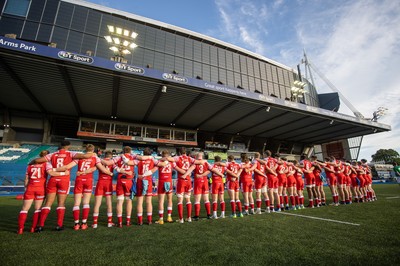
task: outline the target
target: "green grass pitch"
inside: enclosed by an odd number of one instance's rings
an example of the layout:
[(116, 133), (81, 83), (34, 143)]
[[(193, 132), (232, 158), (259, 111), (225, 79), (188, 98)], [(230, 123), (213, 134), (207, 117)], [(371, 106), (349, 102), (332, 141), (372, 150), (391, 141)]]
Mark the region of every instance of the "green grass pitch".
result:
[[(290, 213), (354, 223), (360, 226), (275, 213), (249, 216), (237, 219), (201, 220), (193, 223), (135, 226), (116, 228), (106, 228), (105, 201), (101, 210), (98, 229), (89, 228), (85, 231), (72, 231), (72, 196), (68, 200), (65, 224), (66, 228), (63, 232), (52, 231), (55, 225), (55, 204), (46, 223), (46, 230), (40, 234), (26, 232), (22, 235), (16, 235), (17, 218), (22, 202), (14, 197), (0, 197), (0, 237), (1, 265), (266, 265), (270, 264), (301, 265), (400, 265), (400, 185), (374, 185), (379, 200), (374, 202), (335, 207), (331, 206), (314, 209), (297, 210)], [(154, 220), (158, 219), (156, 198), (154, 198)], [(25, 229), (29, 229), (33, 210), (31, 208)], [(230, 209), (229, 201), (226, 196), (227, 215)], [(177, 218), (176, 206), (174, 206), (173, 219)], [(135, 211), (132, 217), (135, 222)]]

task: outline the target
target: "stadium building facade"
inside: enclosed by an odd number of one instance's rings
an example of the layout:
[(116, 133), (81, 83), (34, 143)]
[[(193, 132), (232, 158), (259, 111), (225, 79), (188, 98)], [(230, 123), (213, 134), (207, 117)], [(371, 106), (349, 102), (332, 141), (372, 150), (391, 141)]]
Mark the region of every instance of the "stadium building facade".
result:
[[(150, 19), (84, 1), (70, 0), (0, 0), (0, 42), (1, 110), (2, 142), (25, 141), (51, 142), (65, 137), (76, 138), (78, 143), (90, 140), (102, 142), (106, 148), (117, 148), (126, 143), (164, 147), (183, 145), (218, 151), (259, 151), (267, 149), (287, 154), (299, 155), (304, 152), (312, 152), (314, 145), (321, 145), (316, 151), (321, 157), (335, 150), (342, 150), (340, 155), (355, 158), (357, 152), (350, 153), (351, 147), (358, 149), (363, 135), (390, 130), (390, 126), (337, 113), (339, 102), (337, 94), (319, 95), (314, 87), (294, 69), (244, 49), (198, 33)], [(110, 26), (138, 34), (134, 40), (137, 46), (129, 54), (123, 55), (111, 50), (105, 36), (110, 35)], [(305, 93), (293, 94), (292, 88), (296, 82), (303, 82)]]

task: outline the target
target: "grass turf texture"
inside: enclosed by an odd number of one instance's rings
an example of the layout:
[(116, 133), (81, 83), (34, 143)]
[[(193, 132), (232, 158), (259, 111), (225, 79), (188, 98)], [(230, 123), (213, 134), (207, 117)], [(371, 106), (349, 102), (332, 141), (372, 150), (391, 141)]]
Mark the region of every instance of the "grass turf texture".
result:
[[(68, 199), (65, 223), (66, 229), (61, 232), (54, 231), (55, 221), (55, 204), (46, 223), (46, 230), (40, 234), (26, 232), (22, 235), (16, 235), (17, 218), (22, 202), (12, 197), (0, 197), (1, 214), (0, 219), (0, 235), (1, 265), (76, 265), (80, 264), (99, 265), (215, 265), (256, 265), (277, 264), (302, 265), (307, 264), (342, 265), (347, 264), (362, 265), (399, 265), (400, 261), (398, 250), (400, 246), (400, 198), (389, 197), (400, 197), (400, 187), (396, 185), (375, 185), (378, 201), (369, 203), (355, 204), (337, 207), (329, 206), (316, 209), (297, 210), (290, 213), (361, 224), (357, 226), (330, 222), (280, 214), (267, 214), (247, 216), (235, 219), (204, 220), (182, 224), (177, 223), (160, 225), (156, 224), (118, 228), (106, 228), (105, 201), (100, 213), (98, 230), (90, 228), (85, 231), (73, 231), (72, 206), (72, 196)], [(156, 198), (154, 198), (154, 211), (153, 220), (158, 219)], [(25, 229), (29, 229), (33, 210), (31, 208)], [(226, 194), (227, 214), (230, 214), (230, 206)], [(172, 217), (177, 218), (176, 205)], [(202, 213), (204, 217), (204, 207), (202, 203)], [(135, 211), (132, 216), (135, 222)]]

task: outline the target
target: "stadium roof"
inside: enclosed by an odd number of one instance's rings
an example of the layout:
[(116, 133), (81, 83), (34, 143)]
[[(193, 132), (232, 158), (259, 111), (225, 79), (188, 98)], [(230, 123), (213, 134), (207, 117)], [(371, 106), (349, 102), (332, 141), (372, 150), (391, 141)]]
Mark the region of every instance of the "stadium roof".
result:
[[(325, 143), (336, 140), (391, 130), (390, 126), (353, 117), (306, 105), (205, 81), (162, 72), (157, 70), (128, 65), (100, 58), (80, 55), (41, 45), (4, 37), (0, 37), (0, 78), (1, 82), (0, 107), (50, 114), (103, 119), (117, 117), (119, 121), (134, 122), (138, 123), (198, 130), (276, 139), (313, 144)], [(164, 94), (161, 89), (162, 84), (167, 86), (167, 90)]]

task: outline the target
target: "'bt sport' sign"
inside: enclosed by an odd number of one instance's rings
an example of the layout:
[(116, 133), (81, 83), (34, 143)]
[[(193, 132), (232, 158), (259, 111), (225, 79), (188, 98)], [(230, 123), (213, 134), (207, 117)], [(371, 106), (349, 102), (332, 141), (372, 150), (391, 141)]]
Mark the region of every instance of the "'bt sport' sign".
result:
[(126, 72), (131, 73), (143, 75), (145, 72), (146, 71), (142, 68), (126, 64), (122, 63), (116, 63), (114, 66), (115, 69)]
[(92, 64), (94, 61), (95, 60), (91, 57), (74, 53), (70, 52), (63, 51), (59, 51), (58, 53), (58, 57), (62, 59), (65, 59), (78, 62), (89, 64)]
[(188, 79), (185, 77), (180, 76), (168, 73), (163, 73), (162, 76), (162, 78), (166, 80), (170, 80), (175, 82), (184, 83), (188, 83)]

